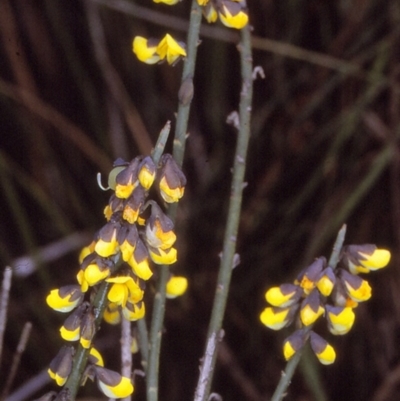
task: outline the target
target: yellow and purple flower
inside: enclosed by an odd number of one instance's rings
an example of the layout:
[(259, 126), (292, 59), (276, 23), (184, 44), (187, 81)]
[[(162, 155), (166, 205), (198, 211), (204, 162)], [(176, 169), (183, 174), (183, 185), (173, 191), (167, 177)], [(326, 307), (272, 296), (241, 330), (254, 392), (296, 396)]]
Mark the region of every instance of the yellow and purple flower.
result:
[(389, 251), (385, 249), (378, 249), (374, 244), (366, 244), (362, 245), (350, 245), (343, 248), (343, 262), (348, 267), (350, 272), (354, 274), (365, 273), (383, 268), (390, 262), (391, 255)]
[(115, 399), (116, 398), (124, 398), (132, 394), (134, 389), (131, 379), (127, 377), (122, 376), (118, 373), (105, 368), (99, 366), (95, 366), (96, 377), (98, 386), (99, 388), (107, 397)]
[(51, 290), (50, 294), (47, 296), (46, 301), (49, 306), (53, 309), (60, 312), (66, 313), (71, 311), (75, 308), (82, 302), (83, 298), (83, 293), (78, 285), (68, 285), (62, 287), (58, 289)]

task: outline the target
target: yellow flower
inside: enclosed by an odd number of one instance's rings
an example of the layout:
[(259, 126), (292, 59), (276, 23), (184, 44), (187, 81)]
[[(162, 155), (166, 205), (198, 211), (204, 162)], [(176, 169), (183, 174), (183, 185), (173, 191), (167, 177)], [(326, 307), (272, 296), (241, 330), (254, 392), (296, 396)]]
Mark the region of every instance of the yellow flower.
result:
[(72, 360), (74, 352), (74, 348), (70, 346), (63, 346), (58, 353), (55, 358), (51, 361), (49, 366), (48, 373), (51, 378), (55, 380), (58, 386), (63, 386), (67, 380), (70, 373), (72, 369)]
[(114, 325), (120, 323), (121, 319), (120, 309), (118, 305), (114, 303), (109, 303), (106, 308), (103, 315), (103, 319), (108, 323)]
[(90, 349), (89, 355), (89, 359), (90, 363), (103, 367), (104, 367), (104, 362), (102, 357), (100, 353), (96, 348), (92, 347)]
[(216, 9), (213, 5), (212, 3), (208, 3), (203, 9), (202, 12), (208, 23), (213, 23), (217, 21), (218, 17), (218, 13)]
[[(110, 270), (107, 268), (103, 268), (105, 269), (100, 268), (98, 264), (94, 263), (87, 266), (84, 271), (84, 279), (90, 287), (97, 284), (101, 281), (108, 277), (110, 274)], [(78, 277), (78, 283), (80, 278), (81, 277)], [(82, 285), (82, 282), (79, 283)]]
[(177, 251), (175, 248), (171, 248), (164, 250), (160, 248), (154, 248), (149, 246), (148, 248), (150, 257), (154, 263), (161, 265), (169, 265), (175, 263), (177, 260)]
[(289, 315), (290, 310), (289, 308), (267, 307), (260, 315), (260, 319), (263, 324), (271, 329), (275, 330), (279, 330), (288, 325), (289, 321), (290, 313)]
[(317, 282), (317, 287), (321, 294), (325, 296), (326, 297), (330, 295), (331, 294), (336, 282), (336, 278), (334, 273), (331, 267), (326, 267), (328, 268), (324, 269), (319, 278)]
[(331, 333), (335, 335), (341, 335), (345, 334), (350, 331), (354, 323), (355, 315), (352, 308), (348, 307), (332, 306), (326, 304), (326, 309), (327, 313), (326, 317), (328, 322), (328, 327)]
[(223, 1), (221, 4), (219, 15), (221, 22), (226, 26), (232, 28), (241, 29), (247, 25), (248, 21), (248, 15), (242, 10), (242, 6), (238, 3), (227, 1)]
[(308, 297), (304, 299), (301, 305), (300, 316), (302, 323), (306, 326), (312, 324), (324, 313), (324, 309), (321, 305), (320, 295), (319, 295), (318, 291), (314, 290)]
[(122, 376), (118, 373), (104, 368), (95, 366), (97, 382), (100, 389), (107, 397), (112, 398), (124, 398), (132, 394), (134, 390), (132, 383), (130, 378)]
[(110, 278), (105, 281), (113, 283), (108, 293), (108, 297), (109, 301), (116, 305), (120, 305), (123, 307), (125, 307), (128, 300), (135, 303), (141, 301), (143, 297), (143, 292), (133, 278), (129, 276), (117, 276), (119, 277)]
[(151, 215), (148, 219), (146, 223), (146, 240), (149, 245), (154, 248), (165, 250), (172, 247), (176, 240), (176, 234), (172, 231), (174, 227), (172, 220), (167, 216), (163, 213), (159, 206), (154, 202), (152, 202), (152, 210)]
[(350, 245), (344, 248), (343, 259), (344, 263), (348, 265), (350, 272), (354, 274), (363, 273), (368, 273), (372, 271), (380, 269), (386, 266), (390, 261), (391, 255), (389, 251), (385, 249), (378, 249), (376, 245), (370, 244), (366, 244), (362, 245)]
[(286, 360), (288, 360), (298, 351), (304, 346), (305, 342), (305, 338), (303, 330), (298, 330), (284, 340), (283, 351), (284, 356)]
[(310, 341), (311, 347), (317, 357), (322, 364), (327, 365), (334, 363), (336, 358), (336, 354), (334, 348), (326, 341), (321, 337), (315, 333), (316, 332), (311, 331), (310, 336)]
[(145, 315), (145, 306), (144, 302), (133, 303), (127, 302), (126, 307), (122, 309), (122, 313), (125, 318), (126, 319), (130, 321), (135, 321), (140, 319), (144, 317)]
[(154, 181), (156, 173), (156, 167), (151, 157), (147, 155), (142, 161), (139, 166), (139, 170), (138, 177), (139, 181), (143, 188), (147, 190), (150, 188)]
[(127, 166), (116, 175), (115, 180), (116, 183), (115, 188), (115, 193), (116, 197), (123, 199), (127, 199), (131, 195), (133, 191), (139, 184), (138, 178), (137, 176), (138, 174), (139, 158), (137, 157), (130, 162), (128, 166)]
[(188, 280), (184, 277), (176, 276), (172, 276), (167, 283), (166, 288), (166, 297), (171, 299), (182, 295), (186, 292), (188, 284)]
[(299, 300), (302, 293), (301, 288), (295, 285), (291, 284), (284, 284), (279, 287), (273, 287), (268, 290), (265, 295), (267, 302), (274, 306), (281, 307), (285, 307), (289, 306), (293, 304)]
[(78, 259), (81, 264), (85, 257), (94, 252), (95, 242), (96, 241), (92, 241), (91, 244), (90, 244), (82, 249), (79, 255), (79, 257)]
[(310, 294), (317, 284), (317, 282), (326, 264), (326, 259), (323, 257), (319, 257), (310, 265), (302, 271), (300, 273), (295, 280), (295, 284), (300, 286), (304, 290), (305, 294)]
[(104, 226), (102, 228), (99, 233), (99, 238), (97, 241), (94, 249), (97, 254), (102, 257), (108, 257), (116, 253), (118, 247), (117, 236), (117, 232), (118, 226), (114, 223), (110, 221)]
[(83, 294), (79, 286), (75, 285), (69, 285), (56, 289), (52, 290), (46, 299), (47, 304), (53, 309), (60, 312), (66, 313), (72, 310), (81, 302), (83, 298)]
[(67, 341), (75, 341), (79, 339), (80, 335), (80, 327), (84, 310), (86, 310), (86, 306), (85, 308), (80, 307), (66, 319), (63, 325), (60, 329), (60, 333), (62, 338)]
[(183, 196), (186, 183), (186, 178), (185, 176), (171, 155), (166, 154), (161, 157), (161, 169), (159, 177), (159, 185), (160, 193), (165, 202), (170, 203), (178, 202), (181, 197)]
[(133, 41), (133, 51), (136, 55), (139, 60), (145, 63), (150, 64), (154, 64), (160, 61), (160, 56), (157, 52), (157, 47), (158, 43), (153, 40), (144, 38), (145, 37), (136, 36)]
[(371, 296), (372, 290), (368, 282), (362, 279), (358, 276), (351, 274), (345, 270), (341, 270), (341, 280), (348, 295), (352, 300), (356, 302), (360, 302), (368, 300)]
[(160, 42), (157, 47), (157, 52), (162, 60), (166, 59), (169, 64), (173, 64), (179, 57), (186, 57), (186, 52), (183, 46), (179, 43), (170, 35), (166, 34), (164, 38)]
[(150, 268), (149, 264), (148, 255), (149, 257), (148, 251), (142, 240), (138, 239), (137, 243), (131, 258), (127, 262), (131, 267), (134, 274), (138, 277), (144, 280), (148, 280), (153, 274)]

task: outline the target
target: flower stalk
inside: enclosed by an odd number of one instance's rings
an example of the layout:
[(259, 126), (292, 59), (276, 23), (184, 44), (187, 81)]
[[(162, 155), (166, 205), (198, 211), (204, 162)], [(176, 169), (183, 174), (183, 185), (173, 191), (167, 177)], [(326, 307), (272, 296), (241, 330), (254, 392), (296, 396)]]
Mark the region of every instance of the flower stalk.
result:
[[(194, 75), (202, 14), (201, 9), (196, 0), (193, 0), (191, 9), (190, 22), (187, 40), (187, 56), (184, 61), (182, 76), (181, 86), (175, 131), (173, 151), (174, 158), (179, 166), (182, 166), (185, 149), (189, 114), (193, 92), (193, 84), (192, 79)], [(161, 346), (163, 320), (164, 322), (166, 295), (166, 286), (169, 276), (169, 270), (168, 266), (160, 266), (157, 290), (154, 300), (149, 342), (148, 362), (147, 371), (147, 397), (148, 401), (158, 401), (159, 358)], [(176, 205), (174, 204), (169, 207), (168, 214), (172, 221), (175, 221), (176, 211)]]
[(231, 193), (224, 239), (223, 249), (217, 282), (215, 295), (207, 337), (207, 344), (213, 344), (212, 348), (213, 352), (209, 352), (210, 347), (208, 347), (205, 353), (195, 394), (195, 401), (205, 401), (209, 399), (210, 391), (217, 354), (216, 350), (215, 341), (221, 334), (222, 322), (225, 311), (227, 298), (231, 279), (232, 270), (234, 266), (236, 243), (241, 207), (247, 151), (250, 135), (250, 123), (253, 81), (252, 74), (252, 61), (250, 28), (247, 26), (241, 30), (241, 41), (239, 46), (241, 65), (242, 86), (239, 113), (239, 129), (234, 161)]

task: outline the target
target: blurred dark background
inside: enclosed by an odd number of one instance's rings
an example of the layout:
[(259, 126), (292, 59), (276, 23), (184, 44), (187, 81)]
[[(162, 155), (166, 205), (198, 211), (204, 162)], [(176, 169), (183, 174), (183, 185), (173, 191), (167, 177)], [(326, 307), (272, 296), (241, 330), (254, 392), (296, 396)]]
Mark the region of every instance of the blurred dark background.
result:
[[(325, 336), (337, 348), (337, 362), (328, 368), (318, 364), (313, 355), (306, 357), (295, 375), (286, 400), (379, 401), (400, 399), (400, 296), (399, 258), (400, 244), (400, 172), (398, 140), (400, 133), (400, 4), (394, 0), (250, 0), (248, 9), (254, 30), (254, 65), (263, 67), (265, 78), (255, 80), (252, 128), (238, 246), (241, 262), (235, 269), (224, 323), (225, 339), (221, 347), (213, 390), (227, 400), (269, 400), (285, 366), (281, 348), (287, 332), (273, 332), (261, 325), (258, 315), (265, 306), (265, 289), (291, 279), (316, 256), (329, 254), (338, 229), (345, 221), (348, 225), (346, 243), (375, 243), (392, 251), (390, 267), (367, 277), (373, 288), (373, 299), (358, 307), (355, 327), (346, 337)], [(65, 317), (47, 308), (44, 297), (53, 288), (75, 282), (78, 251), (104, 223), (103, 210), (109, 195), (97, 187), (96, 172), (106, 175), (117, 156), (129, 160), (138, 154), (148, 154), (166, 120), (174, 120), (182, 66), (140, 64), (131, 50), (133, 36), (160, 37), (167, 32), (184, 41), (191, 2), (185, 0), (173, 7), (140, 0), (1, 0), (0, 5), (0, 266), (15, 266), (0, 377), (1, 389), (25, 321), (33, 322), (33, 330), (13, 390), (45, 369), (62, 344), (58, 330)], [(204, 33), (198, 54), (194, 95), (184, 167), (189, 182), (180, 206), (177, 225), (179, 260), (172, 271), (188, 276), (190, 287), (185, 297), (168, 302), (161, 358), (161, 400), (187, 400), (193, 397), (215, 286), (230, 190), (231, 168), (237, 132), (225, 122), (227, 115), (238, 107), (241, 84), (237, 48), (239, 34), (217, 23)], [(118, 328), (103, 326), (96, 343), (110, 368), (119, 369)], [(144, 382), (138, 377), (134, 399), (144, 400)], [(87, 385), (81, 395), (101, 397), (94, 385)], [(28, 259), (15, 259), (30, 255), (38, 268), (30, 273)], [(50, 384), (29, 398), (35, 398), (56, 386)], [(152, 285), (147, 293), (150, 312)]]

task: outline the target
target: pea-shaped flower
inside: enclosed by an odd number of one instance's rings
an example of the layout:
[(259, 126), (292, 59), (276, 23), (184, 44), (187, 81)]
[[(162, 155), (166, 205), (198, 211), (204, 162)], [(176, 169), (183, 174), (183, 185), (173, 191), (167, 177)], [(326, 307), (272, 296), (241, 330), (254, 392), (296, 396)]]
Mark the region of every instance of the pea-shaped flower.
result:
[(372, 291), (370, 286), (367, 281), (362, 279), (358, 276), (353, 275), (345, 270), (341, 269), (340, 272), (340, 278), (349, 297), (356, 302), (362, 302), (368, 300), (371, 296)]
[(164, 154), (161, 159), (161, 169), (159, 173), (159, 185), (160, 193), (165, 202), (170, 203), (178, 202), (181, 197), (183, 196), (186, 183), (186, 178), (185, 176), (171, 155), (167, 154)]
[(349, 332), (354, 324), (355, 318), (355, 314), (352, 308), (346, 307), (326, 305), (325, 307), (326, 311), (326, 318), (328, 323), (328, 327), (330, 332), (335, 335), (343, 335)]
[(310, 341), (311, 347), (321, 364), (328, 365), (334, 363), (336, 357), (336, 353), (333, 347), (325, 340), (315, 332), (311, 331), (310, 336)]
[(294, 333), (289, 336), (284, 340), (283, 349), (283, 353), (286, 360), (288, 360), (292, 358), (296, 352), (298, 352), (304, 345), (306, 341), (304, 330), (300, 329), (301, 330), (296, 330)]
[(97, 383), (100, 389), (107, 397), (112, 398), (125, 398), (133, 393), (134, 389), (131, 379), (127, 377), (122, 376), (118, 373), (102, 367), (97, 366), (95, 367)]
[(47, 296), (46, 301), (49, 306), (53, 309), (57, 311), (65, 313), (73, 310), (76, 306), (80, 304), (83, 299), (83, 293), (78, 285), (68, 285), (62, 287), (58, 289), (51, 290), (50, 294)]
[(71, 372), (72, 368), (72, 361), (74, 353), (74, 348), (70, 346), (63, 346), (58, 353), (55, 358), (51, 361), (49, 366), (48, 373), (51, 378), (55, 380), (58, 386), (63, 386), (67, 380)]
[(128, 300), (135, 303), (141, 301), (143, 297), (143, 291), (131, 276), (120, 276), (116, 277), (110, 278), (105, 281), (113, 283), (109, 291), (107, 296), (110, 302), (117, 305), (122, 305), (120, 306), (125, 307)]
[(378, 249), (374, 244), (366, 244), (362, 245), (350, 245), (345, 247), (343, 251), (343, 261), (348, 267), (352, 274), (366, 273), (383, 268), (389, 263), (391, 256), (390, 252), (385, 249)]
[(226, 26), (232, 28), (241, 29), (247, 25), (248, 21), (248, 17), (247, 13), (243, 9), (242, 1), (221, 0), (219, 8), (219, 16), (222, 23)]
[(309, 325), (314, 323), (324, 312), (324, 307), (322, 306), (320, 296), (318, 291), (314, 290), (304, 299), (301, 305), (300, 314), (300, 318), (302, 322), (305, 326), (309, 326)]
[(278, 287), (273, 287), (268, 290), (265, 295), (267, 302), (274, 306), (281, 307), (286, 307), (292, 305), (297, 302), (298, 302), (303, 292), (299, 286), (289, 283), (285, 283)]
[(159, 40), (151, 38), (149, 39), (140, 36), (136, 36), (133, 41), (133, 47), (132, 49), (135, 54), (139, 60), (147, 64), (154, 64), (160, 61), (160, 56), (157, 52), (157, 47), (159, 43)]

